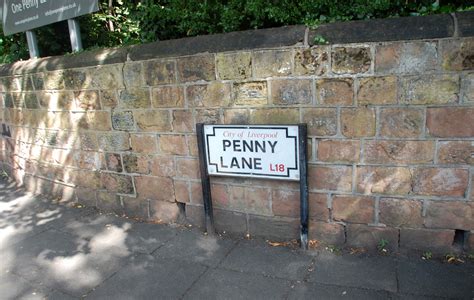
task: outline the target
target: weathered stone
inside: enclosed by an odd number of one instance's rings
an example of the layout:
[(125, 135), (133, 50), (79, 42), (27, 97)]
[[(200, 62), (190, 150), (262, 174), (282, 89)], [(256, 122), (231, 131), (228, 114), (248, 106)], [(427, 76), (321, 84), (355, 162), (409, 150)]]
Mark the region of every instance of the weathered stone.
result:
[(179, 178), (197, 179), (201, 178), (199, 166), (199, 162), (197, 159), (181, 158), (176, 161), (177, 176), (181, 177)]
[(469, 102), (474, 102), (474, 73), (469, 73), (471, 74), (466, 74), (461, 80), (461, 98), (462, 102), (466, 103)]
[(219, 53), (216, 55), (217, 71), (218, 77), (223, 80), (242, 79), (246, 79), (251, 77), (252, 73), (252, 67), (251, 52), (239, 52), (237, 53)]
[(470, 37), (471, 38), (457, 39), (448, 39), (439, 41), (440, 45), (440, 53), (443, 70), (453, 71), (470, 70), (474, 69), (474, 38)]
[(404, 104), (418, 105), (421, 104), (440, 104), (455, 103), (458, 101), (459, 87), (459, 75), (424, 75), (422, 76), (418, 76), (402, 77), (400, 84), (400, 102)]
[(359, 89), (357, 95), (357, 102), (359, 105), (396, 104), (397, 102), (397, 78), (392, 76), (388, 77), (376, 77), (364, 78), (360, 79), (359, 85)]
[(153, 88), (152, 93), (152, 106), (155, 108), (168, 107), (175, 108), (180, 107), (184, 107), (184, 92), (183, 87), (177, 86), (165, 86), (161, 87)]
[(312, 191), (314, 189), (321, 190), (328, 190), (344, 192), (348, 192), (352, 190), (352, 168), (348, 166), (309, 166), (308, 171), (309, 183), (309, 187)]
[(268, 99), (267, 82), (265, 81), (253, 81), (255, 82), (234, 83), (233, 90), (234, 88), (234, 105), (257, 106), (265, 105), (268, 103)]
[(89, 70), (92, 78), (91, 87), (101, 89), (124, 89), (123, 74), (122, 69), (123, 65), (114, 64), (112, 65), (103, 65)]
[(117, 106), (118, 102), (118, 98), (117, 91), (115, 90), (101, 90), (100, 92), (101, 106), (104, 108), (114, 108)]
[(221, 123), (221, 119), (222, 119), (221, 113), (219, 109), (196, 109), (196, 123), (201, 123), (212, 124)]
[(216, 204), (216, 207), (225, 208), (231, 207), (230, 206), (229, 201), (230, 196), (229, 191), (227, 185), (217, 184), (211, 184), (211, 191), (213, 204)]
[(122, 172), (123, 168), (122, 165), (122, 160), (120, 154), (116, 153), (106, 153), (105, 156), (107, 168), (107, 170), (117, 172)]
[[(127, 89), (144, 86), (143, 81), (143, 70), (142, 63), (140, 62), (128, 62), (124, 64), (123, 69), (123, 78), (124, 84), (126, 88)], [(148, 65), (149, 63), (148, 62), (144, 65)]]
[(318, 142), (318, 153), (317, 160), (325, 162), (344, 162), (351, 163), (358, 162), (360, 157), (360, 142), (357, 140), (322, 140)]
[(466, 107), (449, 107), (444, 108), (427, 108), (427, 130), (431, 136), (440, 137), (474, 137), (474, 108)]
[(113, 111), (112, 114), (112, 125), (113, 129), (118, 130), (131, 131), (135, 129), (135, 125), (132, 111)]
[(422, 134), (423, 130), (423, 111), (418, 109), (406, 108), (383, 108), (380, 113), (380, 132), (381, 136), (386, 137), (397, 137), (401, 138), (418, 137)]
[(303, 110), (303, 123), (306, 123), (308, 127), (308, 135), (313, 136), (331, 136), (337, 134), (337, 118), (336, 109), (330, 108), (307, 108)]
[(151, 131), (166, 132), (172, 130), (170, 116), (168, 111), (152, 110), (148, 110), (144, 111), (134, 111), (134, 117), (138, 127), (142, 131)]
[(193, 132), (194, 126), (192, 111), (182, 110), (174, 110), (172, 113), (173, 118), (172, 122), (173, 132)]
[(150, 201), (150, 220), (168, 223), (173, 223), (177, 221), (180, 214), (179, 208), (177, 204), (164, 201)]
[(123, 194), (134, 194), (134, 188), (131, 176), (122, 175), (118, 174), (110, 173), (101, 173), (101, 187), (109, 191), (115, 192)]
[(272, 214), (270, 202), (271, 194), (271, 190), (266, 188), (250, 187), (243, 187), (231, 186), (231, 200), (229, 204), (231, 209), (234, 209), (238, 211), (256, 214), (259, 215), (266, 215), (268, 216)]
[(176, 201), (182, 203), (189, 203), (190, 201), (190, 195), (189, 186), (188, 182), (184, 181), (180, 181), (174, 180), (174, 184)]
[(258, 51), (253, 53), (253, 64), (255, 72), (254, 77), (258, 78), (262, 78), (274, 76), (283, 76), (291, 74), (291, 68), (292, 52), (288, 50), (269, 50), (267, 51)]
[(250, 121), (250, 114), (249, 110), (245, 109), (226, 109), (224, 112), (224, 120), (225, 124), (248, 124)]
[(452, 251), (452, 245), (454, 238), (455, 230), (443, 230), (421, 229), (422, 228), (412, 229), (404, 228), (400, 230), (400, 248), (404, 249), (422, 251), (429, 251), (436, 254), (445, 254)]
[(381, 198), (379, 204), (379, 219), (380, 223), (384, 224), (391, 227), (406, 227), (419, 228), (423, 226), (422, 209), (422, 202), (417, 200), (398, 199), (392, 198)]
[(210, 80), (215, 80), (215, 70), (214, 55), (212, 54), (203, 55), (186, 57), (179, 58), (177, 62), (178, 74), (179, 82), (189, 82), (201, 80), (212, 81)]
[(187, 155), (188, 153), (188, 147), (186, 141), (186, 137), (183, 135), (160, 135), (159, 138), (159, 146), (160, 152), (163, 154), (174, 155)]
[(365, 141), (364, 158), (364, 162), (369, 163), (398, 164), (413, 164), (432, 163), (434, 159), (435, 145), (434, 141), (382, 141), (377, 140), (373, 141)]
[(336, 79), (322, 79), (317, 81), (316, 86), (318, 98), (318, 103), (325, 105), (352, 105), (353, 101), (353, 80), (349, 78), (338, 78)]
[(294, 60), (295, 65), (294, 68), (294, 75), (315, 75), (319, 76), (323, 75), (327, 73), (329, 68), (329, 47), (321, 46), (314, 46), (314, 47), (303, 49), (298, 49), (295, 51)]
[(344, 226), (340, 224), (336, 223), (330, 223), (315, 221), (310, 220), (309, 225), (309, 240), (315, 240), (323, 242), (324, 244), (331, 245), (341, 246), (345, 243), (345, 239)]
[(163, 201), (174, 202), (175, 200), (173, 180), (171, 178), (161, 177), (137, 176), (139, 177), (135, 177), (135, 181), (136, 185), (137, 193), (141, 198), (146, 199)]
[(438, 159), (438, 163), (449, 164), (469, 164), (474, 165), (474, 142), (468, 141), (445, 141), (439, 142)]
[(426, 207), (425, 226), (429, 228), (453, 229), (470, 230), (474, 230), (474, 206), (471, 202), (455, 201), (427, 201)]
[(172, 177), (176, 175), (175, 164), (174, 160), (168, 156), (155, 156), (150, 162), (150, 167), (151, 175), (155, 176), (168, 177)]
[(153, 61), (147, 61), (144, 65), (144, 73), (145, 81), (146, 85), (150, 86), (154, 86), (162, 84), (171, 84), (176, 82), (176, 77), (175, 62), (171, 61), (151, 60)]
[(99, 148), (105, 151), (125, 151), (130, 149), (129, 140), (129, 134), (125, 133), (118, 132), (114, 133), (102, 133), (97, 136)]
[(151, 108), (150, 99), (150, 93), (148, 88), (138, 89), (137, 87), (136, 89), (124, 90), (119, 91), (119, 107), (124, 109), (145, 108)]
[(411, 192), (411, 174), (409, 168), (399, 167), (382, 167), (360, 166), (357, 169), (357, 192), (365, 194), (392, 194), (405, 195)]
[(65, 88), (64, 77), (64, 71), (57, 71), (53, 72), (49, 72), (45, 73), (43, 78), (44, 82), (44, 89), (49, 90), (62, 90)]
[(131, 149), (135, 152), (145, 154), (153, 154), (157, 152), (157, 139), (156, 135), (152, 134), (131, 134), (130, 137)]
[(124, 170), (128, 173), (134, 173), (145, 174), (145, 175), (149, 173), (149, 157), (145, 155), (138, 155), (131, 153), (127, 153), (129, 154), (123, 154), (123, 164)]
[(371, 60), (370, 48), (366, 47), (335, 47), (332, 51), (332, 71), (337, 74), (342, 74), (349, 73), (347, 74), (365, 73), (370, 70)]
[(295, 191), (281, 190), (274, 190), (272, 193), (272, 208), (273, 214), (277, 216), (294, 217), (298, 217), (300, 213), (300, 205), (299, 196), (300, 198), (299, 192)]
[(370, 108), (343, 108), (341, 111), (341, 131), (343, 135), (350, 138), (357, 137), (369, 137), (375, 135), (375, 126), (376, 120), (375, 113), (374, 109)]
[(89, 111), (85, 112), (73, 112), (72, 114), (64, 113), (56, 113), (57, 116), (63, 117), (59, 119), (62, 125), (61, 128), (70, 128), (66, 124), (70, 123), (73, 129), (97, 130), (100, 131), (108, 131), (112, 129), (111, 122), (111, 117), (109, 112), (105, 111)]
[[(85, 69), (69, 69), (64, 71), (64, 78), (65, 88), (71, 90), (78, 90), (91, 88), (92, 84), (92, 79), (89, 72)], [(35, 81), (35, 88), (37, 84), (41, 86), (42, 84), (42, 78), (37, 78), (41, 81)]]
[(439, 168), (418, 168), (414, 171), (413, 178), (413, 193), (423, 195), (441, 196), (464, 197), (467, 190), (468, 185), (469, 173), (467, 169)]
[(291, 124), (298, 123), (299, 119), (299, 113), (298, 109), (290, 108), (267, 108), (263, 109), (250, 109), (250, 122), (253, 124)]
[(74, 100), (76, 104), (75, 107), (85, 110), (96, 110), (101, 109), (101, 107), (99, 99), (99, 95), (98, 91), (78, 91), (74, 92)]
[(353, 223), (364, 223), (368, 224), (374, 222), (375, 199), (370, 197), (338, 196), (334, 196), (332, 203), (332, 216), (335, 221), (339, 221)]
[(186, 90), (187, 98), (189, 105), (195, 107), (224, 107), (230, 105), (231, 93), (231, 85), (227, 83), (215, 82), (207, 85), (196, 85), (188, 86)]
[(271, 80), (271, 99), (273, 104), (287, 105), (304, 104), (310, 104), (312, 101), (312, 89), (313, 81), (309, 79), (290, 79), (286, 80)]
[(430, 42), (395, 42), (376, 46), (375, 71), (378, 73), (421, 73), (438, 69), (438, 56), (436, 43)]
[(346, 227), (347, 229), (347, 245), (353, 247), (358, 247), (367, 248), (369, 251), (374, 252), (378, 250), (378, 245), (382, 239), (387, 241), (386, 249), (394, 252), (398, 250), (398, 238), (399, 234), (397, 229), (386, 227), (376, 227), (364, 225), (354, 224), (350, 224)]

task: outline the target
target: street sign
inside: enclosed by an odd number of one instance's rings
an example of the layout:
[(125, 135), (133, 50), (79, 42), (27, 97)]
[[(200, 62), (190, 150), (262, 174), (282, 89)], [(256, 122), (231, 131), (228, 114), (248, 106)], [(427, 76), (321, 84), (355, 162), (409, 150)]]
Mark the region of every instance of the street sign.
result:
[(278, 179), (291, 180), (299, 180), (300, 176), (299, 172), (298, 125), (282, 126), (270, 125), (204, 125), (204, 132), (206, 145), (207, 165), (209, 175), (234, 176)]
[(94, 12), (98, 10), (98, 0), (4, 0), (2, 16), (3, 22), (3, 30), (5, 35), (9, 35), (20, 32), (26, 31), (49, 24), (73, 18), (90, 13)]

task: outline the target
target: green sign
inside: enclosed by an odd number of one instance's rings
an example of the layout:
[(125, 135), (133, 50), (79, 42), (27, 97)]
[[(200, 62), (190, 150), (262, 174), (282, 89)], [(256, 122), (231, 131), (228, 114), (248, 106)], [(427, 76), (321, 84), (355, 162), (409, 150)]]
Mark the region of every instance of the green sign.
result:
[(56, 22), (73, 18), (90, 13), (94, 12), (98, 10), (98, 0), (3, 0), (3, 30), (5, 35), (8, 35), (29, 30)]

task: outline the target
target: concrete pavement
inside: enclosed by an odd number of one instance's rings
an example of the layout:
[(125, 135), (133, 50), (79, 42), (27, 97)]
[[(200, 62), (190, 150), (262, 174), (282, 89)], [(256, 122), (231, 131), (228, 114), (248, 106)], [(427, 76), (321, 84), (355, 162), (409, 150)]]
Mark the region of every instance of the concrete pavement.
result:
[(322, 249), (304, 252), (290, 247), (274, 247), (262, 240), (249, 240), (218, 236), (209, 238), (196, 228), (140, 223), (110, 215), (103, 215), (90, 208), (57, 205), (50, 199), (39, 196), (32, 196), (4, 181), (0, 181), (0, 299), (244, 299), (474, 299), (474, 265), (471, 261), (457, 266), (434, 260), (422, 260), (416, 257), (346, 254), (338, 255)]

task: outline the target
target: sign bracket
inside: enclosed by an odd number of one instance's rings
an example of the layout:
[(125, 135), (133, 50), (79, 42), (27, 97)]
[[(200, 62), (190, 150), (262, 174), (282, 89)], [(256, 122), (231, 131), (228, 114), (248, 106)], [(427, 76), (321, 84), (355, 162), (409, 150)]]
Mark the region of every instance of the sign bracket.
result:
[[(309, 213), (307, 163), (307, 124), (298, 124), (298, 138), (299, 170), (300, 196), (300, 238), (301, 248), (306, 250), (308, 249)], [(202, 191), (204, 207), (204, 226), (208, 234), (215, 234), (214, 218), (213, 214), (211, 188), (210, 183), (210, 177), (208, 168), (207, 147), (206, 135), (203, 122), (196, 124), (197, 140), (199, 155), (200, 172), (201, 176)], [(246, 173), (252, 176), (252, 173)]]

